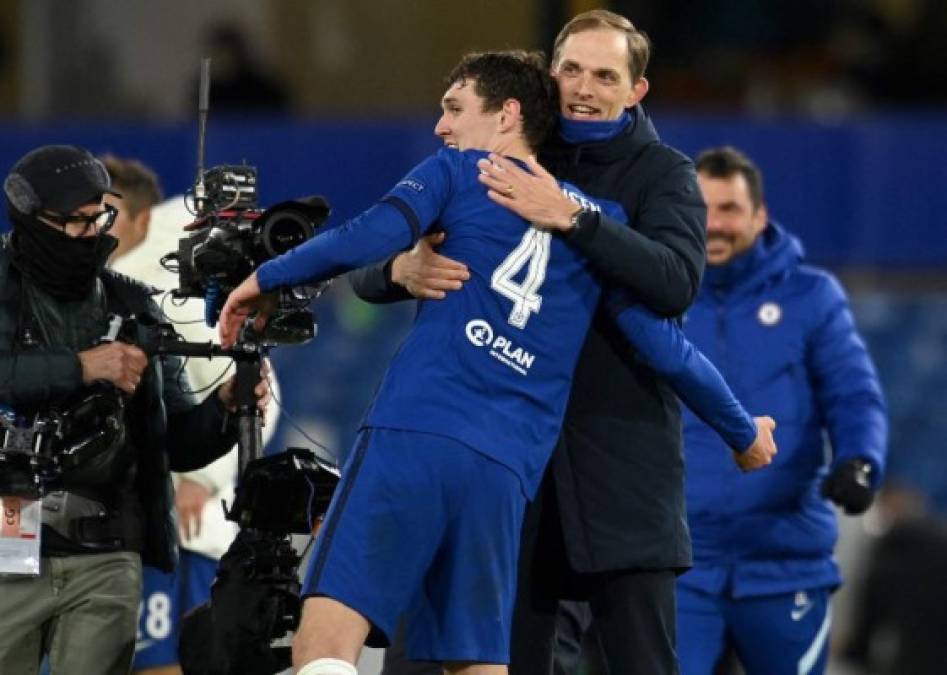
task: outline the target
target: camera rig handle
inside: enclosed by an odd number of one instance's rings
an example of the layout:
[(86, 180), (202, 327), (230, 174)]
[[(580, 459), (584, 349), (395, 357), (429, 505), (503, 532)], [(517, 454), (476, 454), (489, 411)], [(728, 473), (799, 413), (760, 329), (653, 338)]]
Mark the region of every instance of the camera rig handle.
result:
[(265, 353), (265, 347), (248, 339), (247, 333), (252, 332), (252, 328), (248, 325), (244, 329), (241, 341), (235, 344), (231, 356), (235, 362), (236, 368), (235, 397), (237, 405), (236, 415), (238, 419), (238, 459), (239, 469), (242, 476), (251, 461), (262, 457), (262, 427), (261, 414), (256, 405), (257, 401), (255, 393), (256, 386), (261, 380), (261, 370)]
[(240, 340), (228, 349), (211, 342), (189, 342), (183, 340), (170, 323), (161, 323), (151, 314), (140, 314), (127, 318), (113, 316), (110, 321), (110, 330), (104, 340), (121, 340), (137, 346), (150, 356), (175, 356), (195, 358), (231, 358), (236, 364), (235, 397), (237, 408), (234, 414), (238, 421), (238, 447), (239, 471), (242, 476), (249, 463), (262, 457), (262, 422), (256, 403), (255, 389), (261, 378), (261, 367), (270, 347), (257, 339), (249, 321), (241, 332)]
[[(212, 342), (185, 342), (171, 324), (159, 321), (152, 314), (144, 313), (125, 318), (114, 316), (110, 319), (110, 331), (102, 340), (119, 340), (138, 346), (150, 356), (176, 356), (196, 358), (231, 358), (236, 364), (235, 398), (237, 403), (239, 475), (246, 478), (248, 466), (258, 464), (262, 457), (262, 418), (257, 406), (255, 390), (261, 379), (261, 371), (264, 359), (273, 345), (253, 331), (252, 320), (247, 320), (236, 343), (228, 349)], [(331, 491), (340, 471), (333, 463), (320, 458), (311, 452), (299, 450), (302, 454), (293, 463), (296, 470), (302, 471), (319, 484), (320, 492)], [(322, 485), (316, 477), (326, 475), (331, 485)], [(280, 329), (284, 334), (293, 328), (290, 323)]]

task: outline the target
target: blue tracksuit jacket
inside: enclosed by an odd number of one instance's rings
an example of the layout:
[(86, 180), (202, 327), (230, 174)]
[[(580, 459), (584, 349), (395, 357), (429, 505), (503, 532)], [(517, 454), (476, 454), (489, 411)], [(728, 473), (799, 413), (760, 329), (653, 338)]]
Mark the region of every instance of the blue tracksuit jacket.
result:
[(835, 278), (825, 271), (802, 264), (803, 248), (797, 239), (770, 223), (753, 248), (727, 265), (708, 268), (698, 298), (685, 318), (685, 335), (715, 364), (752, 415), (770, 414), (777, 421), (776, 439), (779, 450), (771, 467), (744, 475), (735, 466), (728, 449), (709, 427), (687, 412), (684, 423), (687, 513), (693, 539), (694, 568), (680, 579), (682, 585), (711, 593), (726, 593), (739, 597), (789, 592), (802, 588), (835, 587), (841, 582), (832, 552), (838, 533), (834, 509), (820, 494), (820, 485), (831, 465), (857, 456), (871, 462), (875, 487), (883, 476), (887, 426), (884, 400), (873, 364), (854, 325), (845, 293)]

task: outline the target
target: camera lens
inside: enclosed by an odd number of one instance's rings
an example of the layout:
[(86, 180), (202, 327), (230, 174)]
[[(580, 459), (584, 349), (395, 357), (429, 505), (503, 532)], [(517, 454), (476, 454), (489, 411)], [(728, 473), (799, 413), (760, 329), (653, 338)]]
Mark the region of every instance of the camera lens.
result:
[(261, 231), (261, 243), (269, 258), (280, 255), (314, 236), (315, 224), (301, 212), (291, 209), (279, 209), (279, 210), (267, 212)]

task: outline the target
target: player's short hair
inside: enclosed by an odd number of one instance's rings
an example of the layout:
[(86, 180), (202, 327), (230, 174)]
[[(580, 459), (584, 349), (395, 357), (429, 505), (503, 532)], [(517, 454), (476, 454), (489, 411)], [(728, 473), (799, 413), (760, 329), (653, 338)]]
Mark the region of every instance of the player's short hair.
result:
[(501, 109), (505, 100), (516, 99), (520, 104), (523, 122), (523, 134), (528, 145), (534, 150), (538, 148), (554, 124), (555, 98), (555, 86), (549, 74), (544, 55), (537, 51), (510, 50), (506, 51), (475, 52), (465, 55), (446, 78), (448, 85), (469, 80), (474, 81), (474, 92), (483, 100), (483, 112), (494, 112)]
[(554, 41), (552, 61), (554, 67), (559, 63), (561, 49), (567, 38), (574, 34), (590, 30), (603, 29), (617, 30), (625, 35), (627, 47), (629, 71), (632, 83), (636, 82), (644, 76), (650, 58), (651, 42), (646, 34), (634, 26), (632, 22), (622, 15), (603, 9), (594, 9), (575, 15), (561, 30)]
[(107, 170), (111, 178), (113, 187), (122, 194), (122, 204), (133, 219), (142, 211), (151, 208), (162, 200), (162, 192), (159, 180), (155, 172), (139, 161), (132, 159), (119, 158), (113, 155), (106, 155), (100, 158)]
[(746, 181), (750, 198), (754, 209), (759, 208), (764, 202), (764, 194), (762, 174), (757, 165), (744, 153), (732, 146), (723, 146), (708, 149), (700, 153), (695, 163), (697, 172), (712, 178), (728, 179), (738, 174), (742, 174)]

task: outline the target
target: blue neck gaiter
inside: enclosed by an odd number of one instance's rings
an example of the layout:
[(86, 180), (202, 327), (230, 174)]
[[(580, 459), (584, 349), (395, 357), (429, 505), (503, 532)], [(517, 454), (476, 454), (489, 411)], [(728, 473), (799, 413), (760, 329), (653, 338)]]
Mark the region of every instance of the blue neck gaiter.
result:
[(605, 141), (613, 138), (628, 127), (633, 120), (634, 109), (631, 112), (625, 110), (620, 117), (613, 120), (597, 121), (573, 120), (560, 115), (559, 120), (559, 136), (569, 144), (575, 144)]

